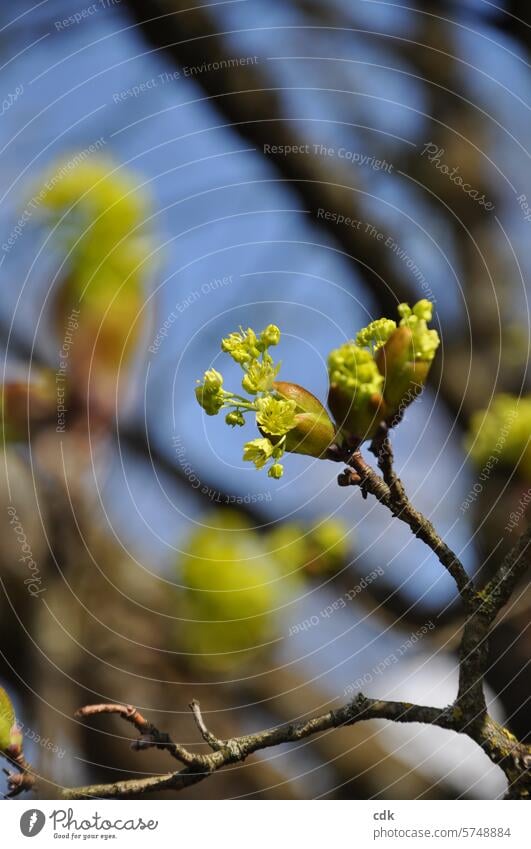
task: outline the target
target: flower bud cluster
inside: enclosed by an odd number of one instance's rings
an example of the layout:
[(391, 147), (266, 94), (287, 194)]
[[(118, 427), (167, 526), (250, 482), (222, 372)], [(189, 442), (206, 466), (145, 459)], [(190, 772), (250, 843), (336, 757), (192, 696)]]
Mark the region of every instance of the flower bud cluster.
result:
[(221, 347), (243, 369), (242, 387), (248, 397), (224, 390), (222, 375), (214, 369), (205, 372), (203, 380), (196, 388), (196, 398), (208, 415), (216, 415), (223, 409), (227, 410), (226, 423), (232, 427), (244, 425), (246, 413), (253, 413), (260, 437), (245, 443), (243, 458), (261, 469), (269, 464), (268, 476), (277, 479), (284, 473), (280, 460), (285, 452), (304, 454), (319, 458), (327, 457), (339, 445), (346, 444), (351, 447), (375, 436), (382, 423), (392, 426), (423, 387), (440, 341), (437, 331), (428, 327), (432, 317), (432, 304), (424, 298), (414, 305), (399, 304), (400, 322), (381, 317), (358, 332), (355, 340), (348, 341), (330, 353), (328, 359), (330, 385), (328, 403), (333, 419), (318, 399), (299, 384), (276, 380), (281, 364), (275, 364), (268, 350), (279, 343), (281, 334), (278, 327), (270, 325), (258, 334), (250, 328), (232, 333), (222, 340)]
[(279, 343), (281, 335), (279, 328), (269, 324), (259, 335), (251, 328), (232, 333), (222, 340), (221, 347), (243, 370), (242, 388), (250, 398), (223, 389), (223, 376), (213, 368), (205, 372), (203, 380), (196, 388), (196, 398), (208, 415), (216, 415), (223, 409), (228, 410), (224, 421), (232, 427), (245, 425), (245, 414), (252, 413), (261, 436), (244, 444), (243, 460), (254, 463), (257, 470), (269, 465), (268, 475), (275, 480), (283, 476), (283, 465), (279, 462), (286, 451), (322, 456), (334, 440), (335, 429), (325, 409), (315, 397), (298, 385), (275, 381), (281, 366), (275, 363), (268, 350)]
[(375, 435), (382, 421), (391, 422), (397, 411), (411, 402), (422, 389), (440, 341), (436, 330), (428, 328), (434, 306), (424, 298), (411, 307), (407, 304), (400, 304), (397, 310), (401, 319), (398, 326), (395, 321), (385, 318), (377, 319), (358, 332), (356, 340), (349, 341), (330, 353), (328, 361), (330, 381), (329, 406), (340, 430), (348, 439), (360, 442)]

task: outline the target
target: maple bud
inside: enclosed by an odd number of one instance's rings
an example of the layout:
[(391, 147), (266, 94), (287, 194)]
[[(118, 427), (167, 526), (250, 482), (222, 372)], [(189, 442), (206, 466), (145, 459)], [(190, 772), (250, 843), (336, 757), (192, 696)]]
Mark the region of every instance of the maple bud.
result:
[(282, 398), (295, 404), (294, 424), (286, 434), (285, 450), (288, 452), (302, 454), (317, 457), (325, 456), (331, 444), (335, 441), (336, 429), (325, 408), (315, 396), (303, 387), (291, 382), (280, 381), (273, 384), (273, 389)]
[(379, 370), (372, 354), (359, 346), (354, 342), (348, 342), (339, 348), (332, 351), (328, 359), (330, 385), (328, 404), (338, 426), (345, 434), (359, 441), (371, 438), (376, 432), (381, 421), (385, 416), (385, 407), (382, 392), (384, 379)]
[(435, 353), (439, 345), (439, 338), (437, 330), (427, 328), (427, 322), (431, 320), (432, 304), (426, 300), (420, 300), (412, 309), (406, 304), (399, 305), (399, 313), (403, 317), (399, 327), (391, 334), (386, 342), (375, 352), (375, 358), (379, 371), (384, 377), (384, 396), (389, 416), (412, 402), (421, 391), (427, 379)]

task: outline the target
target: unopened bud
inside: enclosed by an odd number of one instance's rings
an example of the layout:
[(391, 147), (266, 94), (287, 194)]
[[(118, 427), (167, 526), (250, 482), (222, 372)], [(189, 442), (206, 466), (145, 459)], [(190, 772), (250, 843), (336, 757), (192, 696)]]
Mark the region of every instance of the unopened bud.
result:
[(329, 353), (328, 362), (330, 385), (328, 404), (339, 428), (345, 435), (360, 442), (373, 437), (385, 415), (382, 391), (384, 380), (378, 369), (372, 353), (358, 345), (352, 340)]
[(330, 445), (334, 442), (336, 435), (336, 429), (326, 410), (319, 400), (312, 393), (295, 383), (280, 381), (274, 383), (273, 388), (282, 398), (296, 403), (295, 424), (286, 435), (285, 447), (287, 452), (302, 454), (317, 457), (325, 456)]
[(431, 365), (431, 361), (415, 359), (413, 344), (413, 335), (409, 327), (399, 327), (376, 353), (375, 359), (379, 369), (385, 380), (384, 397), (388, 410), (387, 414), (389, 418), (399, 409), (410, 404), (421, 391), (426, 381)]
[(241, 411), (232, 411), (227, 414), (225, 418), (225, 422), (229, 425), (233, 427), (238, 426), (245, 426), (245, 420), (244, 416)]

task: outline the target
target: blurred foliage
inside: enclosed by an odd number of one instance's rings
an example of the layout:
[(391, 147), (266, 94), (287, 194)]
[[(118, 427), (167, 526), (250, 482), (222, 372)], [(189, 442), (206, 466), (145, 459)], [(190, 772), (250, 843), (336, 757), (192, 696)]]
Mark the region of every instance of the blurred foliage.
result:
[(177, 594), (176, 601), (179, 613), (178, 642), (181, 651), (193, 654), (193, 666), (218, 671), (241, 668), (258, 655), (270, 652), (275, 641), (280, 637), (281, 608), (292, 600), (310, 576), (331, 573), (343, 566), (347, 555), (347, 529), (337, 520), (324, 520), (312, 527), (286, 522), (263, 534), (255, 530), (243, 515), (235, 511), (221, 511), (206, 517), (205, 524), (192, 534), (178, 563), (180, 580), (184, 589)]
[(469, 433), (467, 437), (466, 444), (472, 458), (477, 466), (481, 467), (491, 463), (500, 464), (506, 471), (516, 469), (521, 477), (526, 480), (531, 480), (531, 396), (519, 397), (508, 394), (498, 394), (493, 400), (488, 409), (476, 412), (471, 419)]

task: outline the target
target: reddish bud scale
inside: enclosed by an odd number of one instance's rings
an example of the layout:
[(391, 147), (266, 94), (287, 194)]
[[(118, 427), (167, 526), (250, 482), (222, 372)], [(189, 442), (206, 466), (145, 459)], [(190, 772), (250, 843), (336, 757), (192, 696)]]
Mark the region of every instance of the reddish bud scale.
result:
[(336, 436), (336, 429), (326, 410), (319, 400), (309, 391), (297, 384), (283, 381), (274, 382), (273, 388), (283, 399), (295, 401), (297, 408), (295, 427), (289, 431), (286, 437), (286, 448), (287, 452), (302, 454), (317, 457), (325, 456), (330, 446), (334, 441)]
[(383, 397), (376, 392), (368, 398), (363, 408), (356, 404), (356, 398), (344, 392), (340, 387), (332, 385), (329, 390), (328, 405), (338, 425), (343, 432), (348, 434), (359, 442), (372, 438), (376, 433), (381, 422), (387, 415), (387, 409)]
[(387, 407), (386, 418), (392, 417), (401, 407), (408, 406), (419, 393), (427, 378), (431, 364), (430, 362), (414, 359), (411, 330), (406, 327), (400, 327), (393, 333), (385, 344), (377, 351), (375, 358), (379, 371), (385, 377), (384, 390), (384, 399)]

